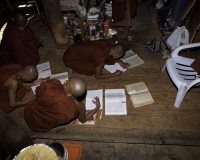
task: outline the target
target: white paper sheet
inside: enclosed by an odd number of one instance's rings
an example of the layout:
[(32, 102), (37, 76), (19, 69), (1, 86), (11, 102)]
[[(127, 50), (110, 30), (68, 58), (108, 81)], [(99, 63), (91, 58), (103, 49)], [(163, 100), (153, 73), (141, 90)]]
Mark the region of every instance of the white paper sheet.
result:
[(65, 72), (56, 74), (50, 76), (50, 79), (55, 79), (60, 80), (63, 85), (65, 81), (68, 80), (68, 72)]
[(103, 107), (103, 89), (98, 89), (100, 90), (89, 90), (87, 91), (86, 100), (86, 110), (92, 110), (96, 108), (96, 106), (92, 101), (95, 97), (99, 97), (100, 105), (101, 105), (100, 108), (101, 110)]
[(106, 89), (105, 92), (105, 115), (127, 115), (126, 99), (125, 90), (126, 89)]
[(46, 78), (51, 76), (51, 73), (50, 66), (49, 62), (45, 62), (47, 63), (38, 64), (36, 67), (38, 71), (38, 78)]
[(112, 73), (117, 72), (115, 71), (119, 70), (123, 72), (125, 72), (127, 69), (122, 68), (118, 63), (113, 64), (115, 65), (104, 65), (104, 68), (107, 70)]

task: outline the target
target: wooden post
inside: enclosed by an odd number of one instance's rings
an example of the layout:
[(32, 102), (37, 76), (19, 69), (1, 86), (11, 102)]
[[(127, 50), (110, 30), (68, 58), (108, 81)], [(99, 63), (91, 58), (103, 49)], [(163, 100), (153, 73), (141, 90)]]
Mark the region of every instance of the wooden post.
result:
[(48, 22), (50, 26), (54, 40), (57, 49), (61, 49), (65, 48), (69, 45), (68, 42), (68, 37), (65, 24), (64, 23), (63, 16), (59, 0), (42, 0), (42, 2), (48, 21)]
[(28, 146), (33, 144), (33, 141), (28, 134), (17, 125), (15, 121), (10, 118), (5, 112), (0, 109), (0, 129), (1, 127), (0, 136), (0, 157), (4, 156), (13, 155), (13, 154), (18, 152), (22, 149)]
[(83, 23), (83, 20), (80, 16), (79, 18), (81, 30), (81, 33), (83, 40), (86, 40), (85, 33), (85, 31)]

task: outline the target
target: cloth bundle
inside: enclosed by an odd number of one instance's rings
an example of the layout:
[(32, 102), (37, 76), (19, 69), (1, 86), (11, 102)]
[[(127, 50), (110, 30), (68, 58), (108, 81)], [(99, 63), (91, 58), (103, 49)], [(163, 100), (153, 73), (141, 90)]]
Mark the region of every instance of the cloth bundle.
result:
[(145, 46), (146, 50), (152, 53), (157, 52), (161, 52), (165, 50), (170, 50), (170, 47), (166, 42), (164, 38), (155, 37), (145, 43), (144, 44), (144, 48)]
[(153, 38), (147, 42), (143, 44), (145, 45), (144, 46), (147, 51), (152, 53), (157, 52), (161, 52), (163, 55), (163, 57), (161, 58), (166, 59), (169, 57), (170, 50), (171, 51), (170, 47), (166, 42), (164, 38), (155, 37)]

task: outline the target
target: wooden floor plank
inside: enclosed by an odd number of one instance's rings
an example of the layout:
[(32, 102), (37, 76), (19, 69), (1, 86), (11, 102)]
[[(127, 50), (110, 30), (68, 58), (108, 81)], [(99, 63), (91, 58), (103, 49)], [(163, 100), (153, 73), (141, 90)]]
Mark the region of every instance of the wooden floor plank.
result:
[[(132, 143), (144, 143), (163, 144), (200, 145), (200, 118), (199, 114), (200, 110), (200, 88), (194, 88), (189, 91), (184, 98), (180, 108), (174, 107), (175, 97), (176, 99), (177, 89), (169, 78), (167, 71), (161, 72), (166, 60), (162, 59), (162, 53), (150, 53), (145, 50), (143, 44), (152, 38), (161, 36), (156, 23), (156, 17), (152, 17), (152, 26), (148, 29), (143, 31), (130, 31), (130, 35), (134, 36), (133, 41), (128, 41), (128, 39), (118, 40), (125, 44), (127, 48), (132, 50), (140, 56), (145, 62), (144, 64), (126, 71), (119, 77), (101, 80), (97, 80), (92, 76), (87, 76), (76, 73), (72, 76), (82, 77), (88, 84), (88, 89), (113, 89), (124, 88), (126, 84), (129, 84), (144, 81), (153, 97), (155, 102), (149, 105), (136, 108), (134, 108), (130, 100), (129, 96), (126, 91), (128, 116), (105, 116), (103, 113), (103, 118), (97, 121), (96, 126), (81, 126), (75, 125), (75, 121), (73, 121), (69, 124), (57, 127), (48, 132), (42, 133), (32, 132), (27, 125), (23, 117), (23, 107), (17, 109), (8, 115), (13, 119), (33, 138), (42, 138), (57, 139), (58, 137), (61, 139), (75, 139), (88, 141), (91, 139), (94, 141), (111, 142), (113, 141), (127, 143), (130, 141)], [(50, 63), (52, 74), (63, 72), (67, 72), (68, 68), (63, 64), (62, 56), (54, 53), (55, 45), (50, 30), (41, 21), (39, 16), (36, 13), (33, 18), (30, 19), (30, 26), (38, 37), (42, 40), (44, 47), (39, 49), (39, 53), (41, 57), (40, 63), (49, 61)], [(189, 57), (194, 57), (199, 54), (195, 51), (194, 54), (185, 52), (184, 54)], [(25, 97), (31, 97), (34, 93), (30, 93)], [(120, 80), (115, 83), (113, 83), (113, 80)]]

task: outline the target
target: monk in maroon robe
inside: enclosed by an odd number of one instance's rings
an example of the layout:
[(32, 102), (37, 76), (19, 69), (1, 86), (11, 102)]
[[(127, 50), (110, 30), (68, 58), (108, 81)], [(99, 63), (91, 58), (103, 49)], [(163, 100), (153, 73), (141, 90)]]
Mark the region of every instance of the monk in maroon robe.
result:
[(26, 16), (25, 14), (21, 12), (17, 12), (14, 17), (14, 21), (12, 20), (8, 22), (3, 34), (3, 37), (0, 46), (0, 66), (13, 63), (19, 64), (24, 67), (26, 65), (37, 65), (40, 60), (40, 57), (38, 51), (38, 47), (42, 44), (39, 39), (35, 36), (33, 32), (28, 25), (28, 21)]
[(191, 65), (192, 68), (199, 74), (200, 74), (200, 54)]
[(17, 64), (8, 64), (10, 65), (5, 65), (1, 67), (0, 68), (0, 107), (3, 111), (7, 113), (11, 112), (17, 108), (15, 107), (18, 107), (26, 104), (31, 99), (22, 100), (25, 95), (29, 90), (24, 87), (27, 87), (32, 85), (34, 84), (28, 83), (23, 83), (26, 82), (31, 81), (37, 78), (37, 70), (35, 66), (28, 65), (23, 68), (23, 67)]
[(41, 84), (41, 85), (36, 88), (36, 92), (35, 99), (29, 102), (26, 106), (24, 110), (24, 117), (29, 127), (34, 131), (40, 132), (49, 130), (54, 127), (68, 123), (77, 116), (81, 123), (84, 123), (90, 119), (93, 115), (95, 113), (99, 110), (100, 106), (99, 98), (97, 97), (94, 99), (97, 100), (92, 102), (96, 104), (96, 108), (86, 114), (85, 106), (83, 102), (78, 102), (76, 98), (83, 95), (86, 91), (87, 86), (84, 80), (77, 78), (71, 78), (62, 85), (60, 81), (55, 79), (50, 80)]
[(118, 59), (124, 55), (126, 51), (125, 47), (122, 43), (114, 44), (114, 42), (111, 38), (110, 40), (104, 40), (86, 41), (78, 43), (76, 43), (70, 46), (65, 52), (63, 57), (63, 61), (67, 67), (68, 67), (72, 70), (78, 73), (87, 75), (92, 76), (90, 75), (95, 75), (95, 78), (99, 79), (103, 78), (107, 78), (112, 77), (119, 76), (123, 73), (121, 71), (117, 71), (114, 73), (102, 73), (102, 68), (103, 68), (105, 64), (111, 65), (117, 63), (119, 63), (122, 67), (126, 67), (128, 64), (123, 63), (122, 61)]
[(114, 27), (125, 27), (125, 31), (121, 36), (120, 34), (119, 38), (126, 38), (128, 36), (129, 30), (129, 29), (132, 25), (131, 19), (137, 12), (137, 10), (138, 0), (113, 0), (112, 3), (112, 17), (114, 21), (113, 23)]

